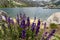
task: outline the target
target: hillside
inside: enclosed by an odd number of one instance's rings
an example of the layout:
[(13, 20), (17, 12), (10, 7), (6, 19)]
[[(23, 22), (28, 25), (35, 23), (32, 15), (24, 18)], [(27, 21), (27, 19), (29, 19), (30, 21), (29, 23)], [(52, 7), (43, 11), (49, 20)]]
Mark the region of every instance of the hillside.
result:
[(13, 0), (0, 0), (0, 8), (4, 8), (8, 7), (12, 8), (13, 7), (23, 7), (28, 6), (28, 5), (22, 2), (20, 2), (20, 3)]

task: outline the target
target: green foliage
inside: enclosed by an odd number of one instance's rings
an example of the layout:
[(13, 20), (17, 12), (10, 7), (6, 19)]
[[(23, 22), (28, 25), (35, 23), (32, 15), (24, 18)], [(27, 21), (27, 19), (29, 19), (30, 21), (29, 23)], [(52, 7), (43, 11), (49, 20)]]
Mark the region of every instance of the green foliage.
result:
[(54, 35), (54, 39), (52, 40), (60, 40), (60, 37), (58, 35)]
[[(3, 40), (1, 39), (6, 40), (22, 40), (21, 34), (22, 36), (22, 30), (23, 30), (25, 29), (21, 28), (19, 24), (10, 24), (10, 26), (7, 25), (7, 26), (4, 25), (9, 23), (7, 22), (3, 20), (2, 20), (0, 25), (2, 28), (0, 31), (0, 40)], [(44, 34), (44, 29), (40, 29), (40, 31), (36, 37), (35, 32), (37, 30), (34, 30), (34, 32), (32, 32), (31, 27), (30, 25), (27, 29), (26, 27), (26, 38), (23, 40), (40, 40), (42, 36), (43, 32)], [(52, 29), (56, 29), (57, 27), (57, 25), (53, 23), (51, 23), (50, 26)], [(60, 39), (60, 37), (55, 36), (59, 39)]]
[(52, 29), (57, 29), (58, 28), (57, 25), (58, 24), (52, 23), (50, 25), (51, 30)]
[(41, 39), (43, 32), (44, 34), (44, 29), (41, 29), (41, 32), (39, 32), (38, 39), (39, 40)]

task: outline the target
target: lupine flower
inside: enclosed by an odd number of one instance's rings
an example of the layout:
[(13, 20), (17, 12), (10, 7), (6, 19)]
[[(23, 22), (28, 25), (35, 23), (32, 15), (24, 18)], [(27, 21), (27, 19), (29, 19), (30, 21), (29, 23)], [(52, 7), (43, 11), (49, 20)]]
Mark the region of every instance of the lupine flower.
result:
[(19, 18), (18, 17), (16, 18), (18, 25), (19, 23)]
[(20, 17), (22, 20), (22, 14), (20, 12)]
[(45, 32), (41, 38), (43, 39), (40, 40), (44, 40), (45, 38), (43, 37), (47, 37), (48, 32)]
[(44, 31), (42, 35), (41, 40), (44, 40), (44, 36), (48, 35), (47, 34), (46, 29), (45, 31), (46, 27), (46, 21), (44, 24)]
[(40, 27), (37, 27), (36, 30), (36, 36), (38, 34)]
[[(38, 35), (39, 32), (39, 29), (40, 29), (40, 24), (42, 24), (40, 23), (40, 19), (38, 20), (37, 26), (36, 26), (35, 20), (36, 20), (36, 17), (34, 17), (34, 22), (32, 23), (31, 30), (30, 27), (26, 27), (26, 25), (28, 26), (30, 26), (30, 20), (29, 17), (26, 17), (25, 13), (24, 15), (20, 14), (20, 16), (17, 14), (17, 17), (16, 20), (17, 20), (17, 22), (22, 29), (21, 30), (18, 28), (18, 31), (21, 31), (19, 32), (19, 35), (16, 35), (16, 36), (19, 36), (19, 38), (22, 38), (24, 39), (27, 38), (27, 40), (29, 40), (31, 38), (31, 40), (34, 40), (34, 37), (37, 40), (38, 37), (37, 35)], [(51, 36), (53, 36), (56, 30), (54, 29), (51, 32), (50, 34), (46, 31), (43, 32), (43, 36), (41, 37), (41, 40), (49, 40), (51, 38)], [(6, 19), (8, 23), (8, 24), (6, 23), (8, 27), (8, 30), (11, 30), (9, 33), (11, 33), (12, 31), (11, 27), (13, 27), (14, 25), (12, 26), (10, 24), (14, 24), (14, 21), (10, 17), (7, 17), (5, 16)], [(2, 21), (3, 24), (1, 25), (3, 29), (4, 28), (5, 30), (6, 28), (3, 27), (6, 27), (4, 26), (4, 22)], [(46, 29), (46, 22), (44, 23), (44, 29)], [(25, 21), (27, 21), (27, 23), (25, 24)], [(19, 19), (22, 18), (22, 20)], [(16, 32), (13, 32), (13, 34)], [(27, 18), (27, 20), (25, 20)], [(16, 27), (17, 25), (15, 25)], [(29, 30), (27, 28), (29, 28)], [(48, 33), (49, 35), (47, 35)], [(5, 34), (8, 35), (8, 34)], [(19, 17), (21, 17), (19, 18)], [(26, 29), (25, 28), (26, 27)], [(35, 28), (35, 27), (37, 27)], [(4, 30), (4, 31), (6, 31)], [(36, 35), (36, 37), (35, 36)], [(48, 37), (46, 38), (46, 37)], [(0, 17), (1, 18), (1, 17)], [(17, 29), (16, 29), (17, 30)], [(27, 30), (27, 31), (26, 30)], [(7, 32), (7, 31), (6, 32)], [(32, 32), (31, 31), (32, 31)], [(31, 32), (31, 33), (30, 32)], [(12, 35), (12, 34), (11, 34)], [(20, 36), (19, 35), (20, 35)], [(11, 36), (12, 37), (12, 36)], [(14, 37), (14, 36), (13, 36)], [(37, 37), (37, 38), (36, 37)], [(17, 38), (16, 39), (17, 39)]]
[(46, 39), (47, 40), (48, 40), (52, 37), (50, 36), (53, 36), (56, 30), (54, 28), (51, 33), (50, 33)]
[(30, 20), (28, 16), (27, 19), (27, 24), (26, 24), (29, 28), (30, 24)]
[(25, 21), (24, 18), (21, 22), (21, 28), (25, 28)]
[(31, 27), (32, 32), (33, 32), (36, 26), (36, 23), (33, 22), (32, 25), (32, 29)]
[(44, 35), (45, 36), (49, 33), (47, 32), (45, 32)]
[(8, 17), (8, 22), (10, 25), (10, 17)]
[(37, 24), (36, 31), (36, 36), (38, 34), (40, 27), (40, 19), (39, 19)]
[[(41, 38), (41, 40), (44, 40), (46, 38), (43, 37), (47, 37), (48, 32), (44, 32)], [(43, 39), (43, 38), (44, 38), (44, 39)]]
[(39, 18), (37, 25), (37, 27), (40, 27), (40, 20)]
[(26, 20), (26, 16), (27, 15), (23, 14), (23, 19)]
[(26, 36), (26, 30), (22, 30), (22, 38), (24, 39)]
[(44, 29), (46, 29), (46, 21), (44, 24)]
[(11, 23), (14, 24), (14, 22), (11, 18)]
[(10, 23), (14, 24), (14, 22), (12, 18), (8, 17), (8, 20), (7, 20), (10, 25)]

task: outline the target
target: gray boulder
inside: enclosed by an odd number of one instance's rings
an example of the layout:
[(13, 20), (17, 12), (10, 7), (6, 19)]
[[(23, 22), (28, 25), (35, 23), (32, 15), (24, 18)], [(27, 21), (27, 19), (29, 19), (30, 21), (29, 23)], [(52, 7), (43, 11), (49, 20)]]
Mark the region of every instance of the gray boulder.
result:
[(46, 20), (50, 23), (60, 24), (60, 12), (55, 12), (57, 13), (54, 13)]

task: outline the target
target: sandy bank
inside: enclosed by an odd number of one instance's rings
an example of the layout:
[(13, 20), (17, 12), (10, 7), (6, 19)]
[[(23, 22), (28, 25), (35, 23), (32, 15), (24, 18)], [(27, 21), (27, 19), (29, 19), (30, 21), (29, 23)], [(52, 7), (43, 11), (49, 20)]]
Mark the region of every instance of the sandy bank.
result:
[[(38, 20), (37, 18), (35, 21), (34, 20), (34, 19), (30, 19), (30, 24), (33, 24), (31, 23), (35, 22), (37, 26)], [(41, 29), (44, 28), (44, 25), (42, 20), (40, 20), (41, 22), (41, 26), (40, 27)], [(16, 19), (14, 18), (13, 17), (14, 23), (16, 23)]]

